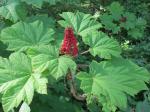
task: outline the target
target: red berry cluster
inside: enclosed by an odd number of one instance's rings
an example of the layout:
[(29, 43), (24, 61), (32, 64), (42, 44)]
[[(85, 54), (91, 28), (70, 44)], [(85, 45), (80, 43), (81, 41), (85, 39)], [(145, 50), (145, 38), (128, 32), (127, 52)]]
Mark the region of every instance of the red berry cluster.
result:
[(74, 35), (73, 29), (71, 28), (66, 28), (65, 31), (63, 43), (62, 42), (61, 49), (60, 50), (61, 54), (66, 54), (71, 55), (75, 57), (78, 55), (78, 51), (77, 40)]

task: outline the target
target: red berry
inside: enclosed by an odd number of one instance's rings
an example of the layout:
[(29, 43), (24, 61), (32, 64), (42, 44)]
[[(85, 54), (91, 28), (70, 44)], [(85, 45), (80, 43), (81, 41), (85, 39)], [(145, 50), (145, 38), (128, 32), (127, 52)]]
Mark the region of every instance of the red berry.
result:
[(74, 57), (78, 55), (78, 51), (77, 40), (74, 35), (73, 29), (71, 28), (66, 28), (65, 31), (63, 43), (62, 42), (61, 49), (60, 50), (61, 54), (68, 54), (74, 56)]

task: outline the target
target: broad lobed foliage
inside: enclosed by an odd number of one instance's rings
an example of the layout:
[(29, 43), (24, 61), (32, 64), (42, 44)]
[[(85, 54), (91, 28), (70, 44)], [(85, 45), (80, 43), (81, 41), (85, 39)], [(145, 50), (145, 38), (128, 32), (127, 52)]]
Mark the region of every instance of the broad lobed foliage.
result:
[[(73, 4), (78, 4), (83, 1), (77, 0), (7, 0), (3, 0), (0, 9), (0, 14), (3, 20), (9, 21), (9, 24), (2, 28), (0, 35), (0, 40), (7, 46), (7, 50), (10, 51), (10, 56), (6, 58), (0, 56), (0, 85), (1, 101), (4, 112), (17, 111), (19, 107), (19, 112), (30, 112), (34, 111), (41, 112), (40, 110), (36, 110), (36, 106), (39, 109), (38, 105), (42, 105), (41, 110), (45, 112), (58, 112), (62, 111), (77, 112), (86, 112), (87, 110), (91, 112), (124, 112), (128, 107), (128, 98), (133, 97), (143, 90), (148, 90), (147, 84), (150, 79), (150, 74), (147, 69), (136, 64), (129, 59), (126, 59), (122, 56), (123, 52), (121, 44), (115, 37), (116, 34), (120, 34), (125, 31), (129, 36), (129, 38), (137, 40), (143, 38), (144, 30), (146, 26), (146, 21), (142, 18), (138, 18), (133, 13), (125, 11), (124, 7), (117, 2), (114, 2), (101, 13), (95, 16), (91, 14), (79, 11), (71, 12), (62, 12), (57, 15), (59, 19), (53, 19), (56, 17), (50, 17), (46, 14), (30, 15), (28, 11), (29, 7), (36, 10), (41, 10), (45, 3), (53, 6), (58, 4), (65, 3), (70, 5)], [(83, 61), (85, 64), (89, 64), (87, 69), (80, 69), (79, 66), (80, 58), (83, 58), (82, 53), (75, 57), (68, 55), (60, 55), (60, 48), (63, 36), (62, 32), (67, 27), (73, 28), (74, 33), (78, 40), (79, 51), (87, 50), (88, 55), (84, 57)], [(71, 102), (71, 98), (65, 89), (65, 83), (67, 86), (72, 84), (72, 82), (78, 84), (74, 84), (79, 92), (84, 94), (86, 101), (81, 104), (77, 101)], [(86, 109), (82, 107), (83, 103), (88, 107)], [(68, 79), (68, 74), (71, 74), (71, 79)], [(145, 105), (141, 101), (138, 105)], [(41, 104), (31, 102), (36, 102), (42, 101)], [(44, 94), (39, 97), (37, 94)], [(138, 106), (137, 106), (138, 110), (142, 109)], [(72, 86), (68, 89), (72, 90)], [(45, 94), (47, 94), (47, 98), (45, 98)], [(48, 104), (47, 108), (44, 104)], [(61, 111), (57, 109), (61, 107)]]

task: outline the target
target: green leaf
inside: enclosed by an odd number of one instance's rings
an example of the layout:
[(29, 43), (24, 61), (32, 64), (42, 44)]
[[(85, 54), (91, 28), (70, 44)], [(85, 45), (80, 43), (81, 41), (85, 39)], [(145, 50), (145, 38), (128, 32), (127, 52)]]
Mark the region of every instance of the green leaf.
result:
[(136, 22), (136, 26), (137, 26), (145, 28), (147, 23), (147, 21), (146, 20), (142, 18), (138, 18)]
[[(19, 80), (16, 80), (16, 78), (20, 78), (24, 76), (26, 79), (26, 74), (28, 77), (28, 74), (30, 74), (32, 70), (31, 68), (31, 64), (29, 59), (23, 54), (18, 54), (14, 53), (16, 54), (12, 54), (9, 59), (10, 60), (8, 60), (4, 58), (0, 58), (0, 78), (1, 76), (0, 80), (1, 78), (0, 83), (0, 90), (1, 90), (0, 92), (2, 92), (8, 89), (10, 87), (8, 86), (13, 86), (13, 82), (14, 84)], [(22, 63), (22, 58), (25, 61), (23, 62)]]
[(123, 14), (124, 10), (123, 6), (121, 6), (119, 2), (113, 2), (108, 8), (108, 9), (112, 15), (113, 19), (115, 20), (119, 20), (120, 19), (122, 14)]
[(38, 93), (41, 94), (47, 94), (47, 85), (48, 81), (47, 78), (43, 77), (40, 76), (42, 75), (37, 73), (33, 75), (35, 88)]
[(38, 86), (36, 82), (40, 83), (42, 81), (38, 81), (43, 79), (38, 77), (39, 80), (35, 80), (36, 74), (37, 73), (32, 73), (32, 69), (30, 57), (29, 59), (25, 54), (21, 53), (14, 53), (10, 55), (9, 60), (8, 59), (0, 58), (0, 88), (2, 95), (3, 93), (2, 99), (2, 103), (4, 111), (4, 112), (8, 112), (14, 108), (14, 107), (18, 107), (21, 102), (24, 101), (28, 104), (30, 104), (33, 98), (34, 92), (34, 88), (36, 89), (37, 85)]
[(39, 15), (31, 16), (26, 19), (27, 24), (29, 21), (31, 23), (38, 20), (43, 22), (44, 27), (51, 28), (55, 28), (55, 20), (52, 18), (47, 16), (49, 15), (46, 14), (41, 14)]
[(102, 32), (93, 32), (89, 34), (88, 33), (87, 37), (84, 37), (83, 40), (85, 43), (86, 44), (90, 46), (90, 50), (89, 48), (91, 54), (94, 56), (98, 55), (98, 56), (102, 58), (111, 59), (112, 57), (113, 56), (120, 57), (121, 49), (118, 42), (112, 38), (110, 38), (105, 34)]
[(49, 70), (50, 74), (51, 75), (55, 78), (57, 79), (67, 74), (69, 68), (73, 74), (75, 73), (76, 69), (76, 65), (74, 61), (72, 60), (70, 56), (59, 56), (59, 50), (54, 46), (39, 46), (41, 47), (36, 47), (29, 50), (28, 51), (27, 53), (31, 56), (32, 60), (33, 67), (35, 71), (42, 72), (46, 70)]
[(27, 13), (24, 5), (18, 0), (8, 0), (6, 4), (0, 7), (0, 15), (6, 19), (8, 19), (14, 22), (17, 22), (19, 20), (23, 20), (26, 16)]
[(135, 29), (132, 29), (128, 31), (128, 35), (134, 38), (135, 39), (139, 39), (140, 37), (140, 40), (143, 36), (143, 32), (141, 32), (141, 30), (137, 28), (133, 28)]
[(138, 18), (135, 22), (135, 28), (131, 29), (128, 31), (128, 35), (129, 35), (135, 39), (140, 39), (144, 37), (144, 32), (146, 25), (146, 21), (144, 19), (140, 18)]
[(42, 6), (44, 2), (49, 3), (51, 5), (56, 5), (57, 3), (58, 2), (70, 4), (80, 3), (80, 0), (20, 0), (26, 2), (27, 4), (32, 5), (38, 8), (42, 8)]
[(142, 90), (147, 90), (147, 86), (146, 86), (145, 82), (148, 82), (150, 78), (150, 74), (149, 73), (146, 69), (139, 67), (130, 61), (125, 59), (117, 58), (113, 58), (113, 59), (108, 61), (104, 61), (100, 63), (93, 61), (90, 66), (90, 71), (89, 73), (81, 72), (77, 75), (77, 77), (80, 81), (81, 79), (81, 88), (85, 93), (90, 94), (97, 95), (95, 96), (100, 97), (101, 95), (106, 97), (107, 104), (108, 103), (117, 106), (121, 108), (126, 108), (127, 102), (127, 96), (126, 94), (133, 96)]
[(73, 4), (78, 4), (82, 1), (80, 0), (57, 0), (62, 3), (72, 4), (75, 5)]
[(124, 12), (124, 8), (117, 2), (113, 2), (107, 9), (108, 9), (108, 12), (106, 12), (100, 16), (101, 21), (104, 26), (106, 29), (111, 31), (115, 34), (116, 34), (121, 31), (121, 29), (118, 23), (119, 23), (120, 19), (121, 19)]
[(101, 27), (101, 24), (95, 20), (93, 20), (91, 15), (90, 14), (86, 14), (81, 12), (74, 13), (70, 12), (64, 12), (61, 14), (59, 15), (65, 20), (61, 20), (57, 22), (61, 25), (61, 26), (66, 28), (67, 27), (72, 27), (74, 29), (75, 33), (81, 36), (85, 36), (86, 35), (90, 32), (95, 31)]
[[(57, 94), (57, 92), (55, 91), (60, 83), (55, 84), (58, 85), (53, 89), (56, 89), (53, 91), (49, 90), (48, 93), (48, 95), (40, 95), (36, 96), (35, 100), (34, 101), (31, 106), (32, 111), (35, 112), (84, 112), (82, 108), (82, 107), (81, 103), (75, 102), (77, 101), (73, 101), (69, 98), (71, 97), (66, 96), (66, 93), (65, 95), (63, 94)], [(64, 89), (64, 85), (63, 83), (61, 89)], [(58, 107), (59, 105), (59, 109)]]
[(43, 3), (46, 2), (50, 4), (50, 5), (54, 5), (58, 2), (62, 0), (20, 0), (24, 2), (25, 2), (30, 5), (32, 5), (38, 8), (42, 8)]
[(58, 47), (56, 48), (61, 48), (62, 43), (64, 38), (64, 29), (60, 28), (62, 29), (57, 29), (55, 35), (56, 33), (55, 38), (55, 40), (56, 44), (54, 44)]
[(103, 25), (104, 23), (104, 27), (108, 30), (112, 31), (114, 33), (118, 33), (120, 31), (120, 27), (118, 26), (116, 25), (118, 24), (113, 23), (113, 16), (108, 14), (109, 13), (104, 13), (104, 14), (100, 16), (101, 22)]
[(30, 112), (31, 110), (27, 103), (24, 102), (21, 106), (20, 110), (18, 111), (21, 112)]
[(145, 99), (143, 102), (138, 102), (136, 106), (136, 112), (150, 112), (150, 102), (147, 102), (149, 101)]
[(126, 12), (123, 16), (127, 19), (126, 22), (121, 23), (120, 26), (123, 27), (128, 30), (131, 29), (135, 28), (136, 24), (136, 16), (132, 13)]
[(47, 1), (45, 0), (22, 0), (20, 1), (25, 2), (30, 5), (32, 4), (34, 6), (38, 8), (41, 8), (43, 4), (44, 1)]
[(9, 44), (8, 49), (14, 51), (19, 51), (17, 50), (23, 51), (34, 46), (45, 45), (45, 44), (49, 44), (49, 42), (53, 40), (53, 37), (52, 37), (54, 33), (54, 30), (49, 28), (49, 29), (45, 27), (44, 27), (43, 23), (39, 21), (36, 21), (32, 23), (19, 22), (15, 24), (10, 27), (6, 28), (3, 31), (2, 29), (1, 35), (1, 39), (4, 43), (8, 43)]

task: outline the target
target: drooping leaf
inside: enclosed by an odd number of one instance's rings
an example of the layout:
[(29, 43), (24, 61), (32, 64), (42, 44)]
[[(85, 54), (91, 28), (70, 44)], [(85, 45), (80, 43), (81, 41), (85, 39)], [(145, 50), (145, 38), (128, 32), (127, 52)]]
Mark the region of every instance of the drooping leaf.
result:
[(87, 35), (87, 36), (83, 38), (83, 40), (85, 43), (86, 44), (90, 46), (90, 50), (89, 48), (91, 54), (94, 56), (98, 55), (98, 56), (102, 58), (111, 59), (113, 55), (114, 56), (119, 57), (121, 52), (121, 49), (118, 42), (112, 38), (109, 38), (107, 35), (102, 32), (93, 32)]
[(4, 43), (8, 43), (8, 49), (14, 51), (18, 51), (18, 50), (22, 51), (26, 50), (31, 47), (36, 46), (42, 45), (49, 44), (49, 42), (53, 40), (53, 37), (52, 37), (54, 33), (54, 31), (53, 29), (44, 27), (43, 23), (39, 21), (34, 21), (36, 22), (30, 23), (21, 22), (14, 24), (14, 25), (3, 30), (2, 29), (1, 35), (1, 39)]
[[(8, 112), (14, 108), (14, 107), (18, 107), (21, 102), (24, 101), (28, 104), (30, 104), (32, 100), (34, 93), (34, 88), (35, 90), (37, 86), (39, 87), (37, 83), (34, 82), (38, 81), (43, 79), (37, 78), (40, 79), (35, 81), (36, 73), (33, 73), (32, 70), (31, 62), (30, 58), (28, 58), (25, 54), (21, 53), (14, 53), (10, 55), (9, 60), (8, 59), (0, 58), (0, 92), (3, 94), (2, 99), (2, 103), (4, 111), (4, 112)], [(46, 81), (45, 83), (47, 83)], [(40, 89), (42, 88), (38, 88)], [(46, 84), (45, 85), (46, 87)]]
[(106, 97), (106, 101), (111, 104), (117, 106), (121, 108), (126, 108), (127, 102), (127, 98), (126, 94), (133, 96), (142, 90), (147, 90), (147, 88), (145, 82), (148, 82), (150, 78), (150, 75), (146, 69), (137, 66), (137, 65), (130, 61), (125, 59), (117, 58), (113, 58), (113, 59), (108, 61), (104, 61), (100, 63), (93, 61), (90, 66), (90, 72), (88, 73), (84, 72), (80, 72), (77, 76), (77, 78), (81, 80), (81, 90), (82, 88), (84, 92), (88, 94), (93, 94), (97, 96), (98, 97), (102, 96), (101, 95)]
[(75, 74), (76, 69), (76, 65), (74, 61), (72, 60), (70, 56), (59, 56), (59, 50), (54, 46), (42, 46), (34, 48), (33, 48), (29, 50), (28, 49), (28, 54), (31, 56), (32, 60), (33, 67), (35, 71), (42, 72), (48, 69), (50, 73), (53, 77), (57, 79), (61, 77), (62, 76), (66, 75), (68, 71), (69, 68), (73, 74), (74, 72)]
[(8, 0), (6, 4), (0, 7), (0, 15), (6, 19), (8, 19), (14, 22), (17, 22), (19, 20), (23, 20), (26, 16), (27, 13), (24, 5), (18, 0)]
[(70, 12), (64, 12), (61, 14), (59, 15), (65, 20), (61, 20), (57, 22), (61, 25), (61, 26), (66, 28), (67, 27), (72, 27), (74, 29), (75, 33), (81, 36), (85, 36), (86, 35), (90, 32), (95, 31), (101, 27), (101, 24), (98, 22), (92, 19), (92, 16), (90, 14), (86, 14), (81, 12), (74, 13)]

